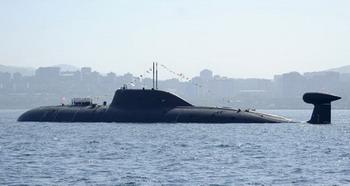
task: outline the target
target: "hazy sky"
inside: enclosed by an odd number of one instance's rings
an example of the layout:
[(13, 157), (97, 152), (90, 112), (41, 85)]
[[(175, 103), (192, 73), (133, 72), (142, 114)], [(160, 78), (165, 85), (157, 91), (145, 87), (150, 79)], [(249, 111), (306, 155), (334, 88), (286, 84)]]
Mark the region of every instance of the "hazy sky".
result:
[(231, 77), (262, 77), (271, 78), (273, 74), (292, 71), (316, 71), (350, 64), (350, 0), (193, 0), (126, 0), (122, 1), (112, 0), (97, 0), (93, 1), (85, 0), (0, 0), (0, 64), (9, 65), (38, 67), (64, 63), (79, 66), (90, 66), (99, 71), (104, 72), (113, 71), (120, 75), (129, 72), (137, 75), (142, 73), (151, 66), (152, 61), (157, 61), (189, 76), (197, 75), (199, 71), (205, 68), (213, 69), (214, 73)]

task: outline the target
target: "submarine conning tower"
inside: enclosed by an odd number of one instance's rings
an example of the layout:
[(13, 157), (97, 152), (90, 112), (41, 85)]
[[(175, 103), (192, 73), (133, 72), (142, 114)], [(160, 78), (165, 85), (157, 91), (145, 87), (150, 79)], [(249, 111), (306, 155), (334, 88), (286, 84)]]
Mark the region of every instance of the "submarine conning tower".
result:
[(330, 124), (331, 122), (331, 102), (341, 99), (341, 97), (336, 96), (328, 94), (311, 92), (312, 93), (305, 93), (303, 97), (303, 100), (307, 103), (313, 104), (314, 106), (313, 112), (311, 118), (308, 122), (308, 123), (315, 124)]
[(147, 108), (151, 109), (156, 108), (172, 108), (180, 106), (194, 106), (179, 97), (164, 91), (157, 90), (153, 89), (131, 89), (121, 88), (115, 92), (112, 102), (110, 106), (112, 107), (131, 108)]

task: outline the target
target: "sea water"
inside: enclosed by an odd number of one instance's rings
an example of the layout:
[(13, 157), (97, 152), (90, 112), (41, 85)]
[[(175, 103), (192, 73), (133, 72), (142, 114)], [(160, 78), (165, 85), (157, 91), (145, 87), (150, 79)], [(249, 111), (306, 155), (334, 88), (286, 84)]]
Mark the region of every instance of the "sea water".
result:
[[(155, 124), (109, 123), (40, 123), (26, 122), (20, 123), (15, 120), (24, 110), (1, 110), (0, 115), (0, 185), (158, 185), (284, 185), (341, 185), (350, 184), (350, 111), (338, 110), (333, 111), (333, 125), (312, 125), (304, 123), (266, 124), (169, 124), (159, 123)], [(310, 118), (311, 110), (264, 111), (266, 112), (286, 116), (295, 120), (305, 121)]]

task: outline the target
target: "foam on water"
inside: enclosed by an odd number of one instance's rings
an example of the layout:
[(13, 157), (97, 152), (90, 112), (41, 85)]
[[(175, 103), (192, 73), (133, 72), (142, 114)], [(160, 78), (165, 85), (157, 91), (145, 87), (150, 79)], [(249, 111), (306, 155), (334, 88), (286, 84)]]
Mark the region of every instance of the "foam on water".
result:
[[(303, 185), (322, 184), (326, 185), (337, 184), (350, 184), (350, 111), (333, 111), (333, 125), (311, 125), (303, 123), (288, 124), (141, 124), (91, 123), (17, 123), (16, 118), (24, 111), (12, 110), (1, 110), (0, 115), (0, 185), (15, 185), (19, 184), (42, 185), (59, 185), (76, 184), (87, 185), (104, 184), (111, 185), (126, 184), (137, 185), (180, 184), (197, 185), (201, 184), (236, 185), (253, 185), (288, 184)], [(309, 120), (310, 111), (264, 111), (266, 112), (281, 115), (298, 120)]]

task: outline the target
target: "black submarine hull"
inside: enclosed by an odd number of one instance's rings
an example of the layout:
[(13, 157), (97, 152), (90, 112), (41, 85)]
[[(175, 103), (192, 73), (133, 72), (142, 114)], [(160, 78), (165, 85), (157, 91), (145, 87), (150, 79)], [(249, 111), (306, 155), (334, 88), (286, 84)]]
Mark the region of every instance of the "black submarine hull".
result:
[(18, 118), (18, 121), (23, 122), (101, 122), (132, 123), (289, 123), (293, 121), (282, 117), (246, 110), (245, 111), (225, 108), (201, 107), (186, 106), (164, 109), (127, 109), (99, 106), (88, 106), (84, 107), (66, 106), (49, 106), (45, 107), (41, 107), (27, 111)]
[[(290, 123), (294, 121), (282, 117), (253, 111), (227, 108), (207, 107), (202, 107), (194, 106), (177, 96), (168, 92), (153, 89), (149, 90), (141, 89), (127, 89), (123, 88), (116, 91), (113, 99), (110, 105), (97, 105), (90, 102), (79, 102), (79, 105), (72, 101), (72, 105), (52, 106), (41, 107), (27, 111), (18, 118), (18, 121), (25, 122), (96, 122), (145, 123)], [(308, 122), (314, 124), (329, 124), (331, 121), (331, 102), (340, 99), (340, 97), (319, 93), (306, 93), (303, 98), (305, 102), (314, 104), (314, 110), (311, 118)]]

